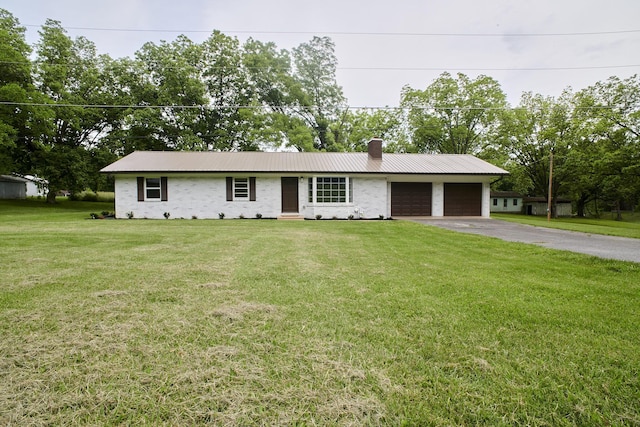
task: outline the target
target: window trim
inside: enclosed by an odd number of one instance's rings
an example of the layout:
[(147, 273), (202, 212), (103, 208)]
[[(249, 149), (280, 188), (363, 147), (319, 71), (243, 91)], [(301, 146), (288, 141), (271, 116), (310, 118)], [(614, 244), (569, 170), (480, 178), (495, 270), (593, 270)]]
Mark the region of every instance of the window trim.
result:
[[(226, 177), (226, 201), (256, 201), (256, 177)], [(246, 190), (242, 187), (243, 192), (246, 191), (247, 196), (238, 196), (238, 190), (242, 189), (235, 184), (239, 181), (238, 180), (246, 181)]]
[[(161, 202), (168, 201), (168, 178), (161, 176), (147, 176), (145, 177), (136, 177), (137, 184), (138, 202)], [(149, 197), (149, 190), (159, 190), (159, 197)], [(149, 180), (158, 180), (159, 186), (149, 186)]]
[[(160, 178), (152, 177), (146, 177), (144, 182), (145, 192), (145, 201), (160, 201), (162, 196), (161, 191), (161, 187), (162, 187)], [(153, 192), (153, 196), (149, 195)]]
[[(353, 204), (353, 180), (350, 176), (330, 175), (320, 175), (318, 176), (313, 176), (308, 178), (308, 195), (307, 199), (309, 204), (323, 206), (338, 205), (343, 206)], [(329, 188), (324, 188), (320, 190), (323, 192), (322, 198), (326, 199), (327, 197), (332, 198), (334, 191), (338, 192), (337, 198), (342, 199), (342, 193), (344, 190), (344, 201), (338, 200), (322, 201), (318, 201), (318, 180), (321, 180), (321, 185), (329, 185)], [(334, 179), (339, 181), (336, 183), (339, 185), (344, 185), (344, 189), (340, 188), (334, 189), (331, 187)], [(340, 182), (339, 180), (344, 180), (344, 183)], [(328, 197), (326, 194), (327, 190), (329, 193)], [(324, 180), (330, 180), (327, 182)]]

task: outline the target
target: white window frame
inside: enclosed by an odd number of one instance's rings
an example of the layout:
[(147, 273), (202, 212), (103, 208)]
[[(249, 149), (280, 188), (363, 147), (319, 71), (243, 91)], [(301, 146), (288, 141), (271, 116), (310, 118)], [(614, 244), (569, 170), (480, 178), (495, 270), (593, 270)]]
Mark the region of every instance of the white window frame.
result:
[[(145, 201), (161, 201), (162, 197), (162, 179), (159, 177), (144, 177), (144, 196)], [(150, 186), (149, 183), (150, 180), (157, 180), (157, 185)], [(157, 191), (157, 197), (148, 195), (150, 191)]]
[[(308, 202), (314, 205), (341, 205), (341, 206), (353, 204), (353, 180), (348, 176), (324, 175), (322, 176), (314, 176), (309, 178), (312, 185), (310, 189), (308, 189)], [(319, 179), (321, 185), (325, 185), (329, 184), (331, 186), (335, 184), (339, 186), (343, 183), (339, 180), (344, 180), (344, 189), (339, 187), (334, 189), (333, 188), (321, 189), (322, 192), (328, 191), (330, 192), (329, 197), (332, 198), (332, 192), (336, 191), (338, 192), (337, 196), (338, 200), (322, 201), (318, 201), (318, 183)], [(341, 200), (342, 196), (340, 192), (344, 191), (344, 201)], [(333, 180), (338, 180), (334, 184)], [(325, 182), (325, 180), (329, 180), (329, 182)], [(326, 195), (322, 198), (325, 199)]]

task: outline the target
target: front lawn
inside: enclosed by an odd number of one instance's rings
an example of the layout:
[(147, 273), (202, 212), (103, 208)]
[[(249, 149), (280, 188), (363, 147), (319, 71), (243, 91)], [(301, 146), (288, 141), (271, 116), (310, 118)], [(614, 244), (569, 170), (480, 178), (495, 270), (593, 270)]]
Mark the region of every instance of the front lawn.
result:
[(617, 221), (609, 217), (604, 217), (599, 219), (593, 218), (580, 218), (576, 217), (554, 218), (547, 222), (546, 216), (536, 216), (516, 214), (492, 213), (491, 218), (541, 227), (555, 228), (592, 234), (601, 234), (621, 237), (640, 238), (640, 213), (634, 213), (626, 212), (623, 216), (623, 221)]
[(405, 221), (154, 220), (88, 220), (93, 204), (51, 208), (0, 203), (0, 425), (424, 425), (640, 425), (640, 313), (640, 264), (613, 261), (444, 230)]

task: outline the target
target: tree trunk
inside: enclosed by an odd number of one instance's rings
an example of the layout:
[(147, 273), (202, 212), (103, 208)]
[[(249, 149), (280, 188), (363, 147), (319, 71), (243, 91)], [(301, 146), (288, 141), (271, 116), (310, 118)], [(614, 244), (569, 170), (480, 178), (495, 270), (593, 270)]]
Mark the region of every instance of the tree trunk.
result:
[(576, 202), (576, 212), (579, 218), (584, 218), (584, 213), (587, 203), (588, 196), (583, 195), (581, 196), (580, 196)]
[(576, 203), (576, 207), (577, 215), (578, 217), (583, 218), (585, 215), (585, 202), (583, 198), (579, 198)]
[(49, 204), (55, 204), (56, 202), (56, 191), (50, 188), (47, 194), (46, 201)]

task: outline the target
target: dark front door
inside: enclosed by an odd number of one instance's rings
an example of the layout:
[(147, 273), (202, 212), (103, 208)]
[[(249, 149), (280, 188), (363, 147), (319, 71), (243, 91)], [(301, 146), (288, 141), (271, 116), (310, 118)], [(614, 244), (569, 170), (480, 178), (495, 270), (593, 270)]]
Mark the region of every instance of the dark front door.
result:
[(298, 205), (298, 177), (281, 177), (281, 188), (282, 210), (283, 213), (295, 213), (299, 212)]

